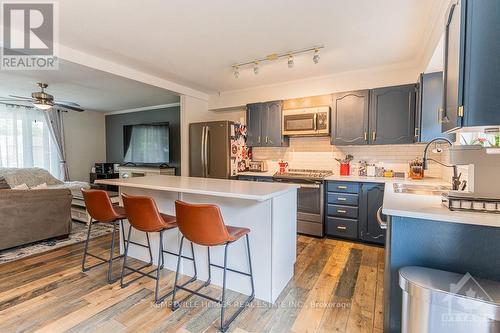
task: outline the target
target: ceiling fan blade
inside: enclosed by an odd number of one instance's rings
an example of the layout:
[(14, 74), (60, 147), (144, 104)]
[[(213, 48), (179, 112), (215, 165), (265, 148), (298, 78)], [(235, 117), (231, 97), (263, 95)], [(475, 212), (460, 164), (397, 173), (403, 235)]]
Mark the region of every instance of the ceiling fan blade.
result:
[[(85, 110), (78, 106), (76, 106), (60, 103), (54, 103), (54, 106), (59, 107), (70, 110), (80, 112), (86, 111)], [(77, 103), (73, 103), (71, 104), (75, 104)]]
[(33, 100), (33, 98), (31, 97), (26, 97), (14, 95), (9, 95), (10, 97), (18, 99)]
[(78, 103), (66, 101), (59, 100), (55, 100), (54, 103), (64, 105), (72, 106), (76, 107), (80, 107), (80, 105)]
[(0, 98), (0, 101), (5, 102), (18, 102), (31, 103), (31, 101), (30, 100), (18, 99), (8, 99)]

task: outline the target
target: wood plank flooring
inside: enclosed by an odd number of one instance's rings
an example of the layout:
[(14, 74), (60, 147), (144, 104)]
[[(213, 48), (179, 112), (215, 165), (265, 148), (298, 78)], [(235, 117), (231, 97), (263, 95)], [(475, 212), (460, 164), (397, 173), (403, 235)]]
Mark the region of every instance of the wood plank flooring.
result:
[[(109, 286), (106, 281), (107, 264), (83, 274), (80, 267), (84, 244), (76, 244), (39, 255), (0, 265), (0, 332), (193, 332), (217, 332), (219, 323), (219, 307), (198, 297), (192, 297), (190, 302), (172, 313), (168, 303), (158, 306), (154, 305), (154, 280), (141, 279), (122, 289), (119, 282)], [(383, 332), (383, 279), (384, 261), (383, 248), (338, 240), (298, 236), (295, 275), (281, 295), (274, 306), (256, 300), (231, 326), (230, 332)], [(90, 250), (94, 253), (107, 257), (111, 236), (107, 235), (92, 241)], [(162, 278), (163, 292), (172, 289), (174, 273), (165, 271)], [(219, 297), (221, 288), (210, 286), (204, 290), (214, 297)], [(242, 301), (245, 297), (230, 291), (229, 300)], [(120, 262), (115, 263), (115, 276), (119, 276)], [(88, 264), (96, 263), (95, 259), (90, 258)], [(133, 265), (139, 266), (141, 262), (133, 261)], [(229, 316), (233, 311), (227, 310)], [(182, 291), (179, 296), (185, 295)]]

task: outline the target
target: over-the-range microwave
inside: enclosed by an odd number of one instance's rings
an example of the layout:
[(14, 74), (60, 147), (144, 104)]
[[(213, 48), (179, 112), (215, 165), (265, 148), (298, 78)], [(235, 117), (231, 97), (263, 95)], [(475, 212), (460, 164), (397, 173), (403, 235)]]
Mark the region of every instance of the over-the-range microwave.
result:
[(323, 106), (321, 107), (317, 107), (298, 109), (283, 110), (282, 123), (282, 134), (289, 136), (328, 136), (330, 129), (330, 106)]

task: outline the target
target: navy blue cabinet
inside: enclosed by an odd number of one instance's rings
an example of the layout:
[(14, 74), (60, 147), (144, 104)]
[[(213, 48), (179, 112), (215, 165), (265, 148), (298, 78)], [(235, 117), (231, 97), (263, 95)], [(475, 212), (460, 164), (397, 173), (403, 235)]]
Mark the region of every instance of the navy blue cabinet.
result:
[(414, 84), (380, 88), (370, 90), (369, 125), (370, 132), (369, 139), (370, 144), (406, 144), (415, 142), (415, 120), (416, 100), (417, 86)]
[(500, 126), (500, 99), (498, 95), (500, 88), (500, 1), (496, 0), (455, 0), (450, 8), (445, 23), (444, 72), (443, 111), (441, 115), (443, 131), (453, 131), (464, 127), (487, 126)]
[(443, 92), (443, 72), (436, 72), (434, 73), (429, 73), (421, 74), (419, 80), (419, 90), (416, 116), (415, 135), (415, 141), (420, 142), (428, 142), (437, 137), (446, 137), (453, 141), (455, 140), (455, 134), (442, 134), (440, 114), (442, 112)]
[[(325, 223), (325, 233), (329, 236), (360, 240), (383, 245), (385, 242), (385, 230), (381, 229), (377, 220), (377, 215), (379, 210), (382, 206), (384, 193), (384, 184), (380, 183), (365, 183), (328, 181), (327, 186), (325, 214), (326, 218)], [(386, 219), (383, 215), (381, 219)]]
[(380, 211), (383, 204), (384, 188), (385, 188), (384, 184), (378, 183), (362, 183), (359, 208), (359, 236), (361, 240), (381, 244), (385, 244), (385, 230), (380, 228), (380, 226), (377, 220), (377, 214), (379, 214), (384, 221), (386, 218)]
[(364, 90), (360, 91), (354, 91), (334, 94), (332, 99), (331, 136), (331, 141), (332, 145), (363, 145), (368, 144), (368, 133), (369, 97), (369, 90)]
[(282, 123), (281, 119), (282, 115), (282, 101), (270, 101), (272, 102), (258, 103), (247, 104), (247, 123), (248, 127), (247, 132), (247, 145), (250, 147), (279, 147), (288, 146), (288, 138), (283, 136), (282, 135)]

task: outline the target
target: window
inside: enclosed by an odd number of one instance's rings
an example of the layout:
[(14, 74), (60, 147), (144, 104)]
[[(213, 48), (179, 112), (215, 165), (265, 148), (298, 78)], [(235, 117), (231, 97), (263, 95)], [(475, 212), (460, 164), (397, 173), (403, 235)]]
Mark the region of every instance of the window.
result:
[(56, 177), (60, 179), (59, 159), (56, 146), (53, 142), (42, 111), (37, 109), (30, 109), (22, 107), (12, 106), (0, 105), (0, 167), (39, 167), (47, 170)]

